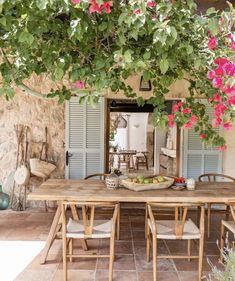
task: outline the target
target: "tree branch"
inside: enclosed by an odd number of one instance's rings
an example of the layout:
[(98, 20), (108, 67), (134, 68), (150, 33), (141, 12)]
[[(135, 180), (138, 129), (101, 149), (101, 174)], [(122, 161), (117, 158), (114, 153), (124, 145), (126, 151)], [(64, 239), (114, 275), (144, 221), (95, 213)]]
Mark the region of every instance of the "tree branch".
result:
[[(47, 95), (42, 94), (31, 89), (23, 83), (17, 84), (15, 82), (12, 76), (11, 78), (12, 82), (14, 82), (14, 84), (18, 87), (25, 93), (35, 97), (43, 99), (47, 99), (48, 98)], [(8, 65), (9, 66), (11, 67), (11, 64), (6, 55), (3, 49), (1, 47), (0, 50), (2, 56), (4, 60)]]
[(31, 89), (27, 86), (24, 84), (22, 83), (17, 85), (22, 91), (23, 92), (32, 96), (43, 99), (48, 99), (47, 95), (42, 94)]

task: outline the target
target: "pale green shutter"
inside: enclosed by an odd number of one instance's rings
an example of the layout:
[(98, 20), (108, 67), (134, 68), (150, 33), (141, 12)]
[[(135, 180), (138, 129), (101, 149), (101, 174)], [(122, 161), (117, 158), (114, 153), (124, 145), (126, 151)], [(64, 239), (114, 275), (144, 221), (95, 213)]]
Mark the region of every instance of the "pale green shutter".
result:
[(103, 99), (94, 107), (85, 103), (79, 105), (78, 98), (72, 97), (70, 101), (66, 103), (66, 151), (69, 156), (68, 159), (68, 165), (66, 165), (66, 178), (79, 179), (93, 173), (100, 173), (104, 171), (104, 103)]
[[(217, 173), (221, 173), (222, 165), (222, 155), (220, 151), (215, 147), (206, 147), (199, 137), (198, 133), (195, 133), (193, 129), (192, 130), (184, 129), (183, 134), (184, 132), (183, 151), (183, 176), (187, 178), (193, 178), (197, 180), (199, 175), (212, 172)], [(207, 107), (207, 113), (212, 119), (213, 112), (212, 108)]]

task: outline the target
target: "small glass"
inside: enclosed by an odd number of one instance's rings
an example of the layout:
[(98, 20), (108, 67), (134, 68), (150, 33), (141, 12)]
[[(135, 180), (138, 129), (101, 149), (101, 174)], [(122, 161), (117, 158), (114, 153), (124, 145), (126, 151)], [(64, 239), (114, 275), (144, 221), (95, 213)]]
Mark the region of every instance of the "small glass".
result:
[(192, 178), (190, 178), (186, 180), (186, 186), (188, 190), (195, 190), (195, 186), (196, 184), (194, 179)]

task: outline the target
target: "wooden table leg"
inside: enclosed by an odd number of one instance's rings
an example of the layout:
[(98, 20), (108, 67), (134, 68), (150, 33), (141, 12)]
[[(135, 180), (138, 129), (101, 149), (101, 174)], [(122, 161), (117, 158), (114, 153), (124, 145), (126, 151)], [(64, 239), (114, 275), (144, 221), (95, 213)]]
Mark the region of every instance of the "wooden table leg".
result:
[(49, 251), (54, 240), (54, 236), (55, 237), (58, 225), (61, 215), (61, 207), (59, 203), (53, 220), (49, 233), (49, 234), (47, 238), (45, 247), (44, 247), (41, 259), (41, 264), (44, 264), (47, 258), (48, 254)]

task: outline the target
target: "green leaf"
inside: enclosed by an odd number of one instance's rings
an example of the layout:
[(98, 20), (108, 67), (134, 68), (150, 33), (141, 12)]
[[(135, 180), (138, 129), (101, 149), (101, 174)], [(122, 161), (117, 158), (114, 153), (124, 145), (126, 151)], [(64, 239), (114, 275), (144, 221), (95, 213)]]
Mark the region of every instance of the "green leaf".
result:
[(126, 63), (131, 63), (132, 61), (132, 51), (130, 50), (126, 50), (128, 51), (125, 51), (124, 55), (124, 59)]
[(188, 55), (192, 54), (194, 49), (193, 50), (193, 46), (189, 45), (187, 47), (187, 54), (190, 54)]
[(149, 81), (151, 78), (151, 73), (148, 71), (144, 71), (143, 73), (143, 77), (144, 81)]
[(47, 0), (37, 0), (36, 3), (37, 7), (41, 10), (47, 9), (46, 8), (47, 6), (49, 1)]
[(1, 17), (0, 20), (0, 24), (4, 26), (6, 26), (6, 24), (7, 22), (5, 17)]
[(160, 69), (162, 74), (165, 74), (169, 68), (169, 63), (167, 59), (162, 59), (160, 62)]
[(57, 67), (55, 70), (54, 75), (55, 80), (61, 80), (63, 78), (64, 74), (64, 72), (62, 68)]
[(208, 24), (209, 29), (214, 36), (218, 34), (217, 33), (219, 32), (219, 23), (217, 18), (210, 18)]
[(24, 43), (28, 43), (26, 44), (31, 45), (33, 43), (34, 39), (33, 35), (26, 31), (22, 31), (19, 36), (19, 42)]
[(213, 7), (209, 8), (206, 12), (206, 15), (211, 16), (209, 15), (216, 14), (216, 9)]
[(144, 59), (146, 60), (150, 59), (151, 55), (151, 53), (149, 52), (145, 52), (143, 56)]

